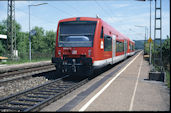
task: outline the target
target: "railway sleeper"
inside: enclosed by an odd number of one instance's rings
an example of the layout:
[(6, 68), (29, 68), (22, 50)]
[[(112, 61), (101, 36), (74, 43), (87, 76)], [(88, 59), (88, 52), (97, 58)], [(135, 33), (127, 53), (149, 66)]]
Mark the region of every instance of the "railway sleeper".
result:
[(51, 95), (49, 96), (54, 95), (56, 94), (52, 93), (54, 94), (48, 93), (49, 94), (45, 93), (36, 92), (32, 94), (39, 95)]
[(4, 106), (0, 106), (0, 110), (1, 109), (5, 110), (3, 109), (10, 110), (23, 111), (27, 109), (28, 108), (20, 107), (14, 107)]
[(33, 98), (41, 98), (46, 99), (50, 97), (46, 96), (41, 96), (33, 95), (29, 95), (26, 97)]
[(53, 93), (54, 93), (55, 96), (55, 93), (59, 93), (59, 91), (46, 90), (41, 90), (40, 92)]
[(44, 100), (32, 99), (21, 98), (21, 99), (18, 100), (21, 101), (25, 101), (36, 102), (40, 102)]
[(62, 91), (64, 89), (60, 89), (60, 90), (57, 88), (48, 88), (46, 89), (52, 91), (50, 90), (54, 91), (52, 90), (57, 91)]
[(34, 106), (35, 104), (24, 103), (18, 102), (10, 102), (8, 103), (12, 105), (16, 105), (29, 106)]

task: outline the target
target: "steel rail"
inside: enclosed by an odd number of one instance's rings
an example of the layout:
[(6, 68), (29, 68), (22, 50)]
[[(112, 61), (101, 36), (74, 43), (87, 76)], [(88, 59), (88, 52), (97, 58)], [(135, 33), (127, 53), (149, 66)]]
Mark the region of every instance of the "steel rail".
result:
[[(45, 84), (38, 86), (34, 88), (29, 89), (20, 93), (15, 94), (4, 98), (0, 100), (0, 111), (22, 111), (26, 112), (31, 111), (38, 111), (44, 107), (60, 98), (77, 88), (83, 84), (87, 83), (89, 80), (88, 78), (75, 82), (72, 80), (65, 80), (71, 76), (67, 75), (63, 77), (53, 81), (45, 83)], [(119, 67), (115, 70), (118, 70), (123, 66)], [(134, 52), (137, 53), (138, 51)]]
[(64, 80), (70, 77), (71, 76), (67, 75), (63, 77), (53, 81), (45, 83), (45, 84), (27, 90), (4, 98), (0, 100), (0, 111), (37, 111), (41, 109), (45, 106), (58, 99), (67, 94), (73, 90), (77, 88), (88, 81), (88, 79), (86, 79), (76, 82)]
[[(1, 78), (0, 83), (0, 84), (5, 83), (12, 81), (21, 79), (25, 78), (30, 77), (33, 75), (46, 72), (55, 70), (56, 68), (55, 69), (54, 65), (47, 65), (49, 66), (45, 66), (33, 68), (31, 70), (31, 68), (23, 70), (24, 71), (19, 71), (14, 74), (15, 73), (0, 74), (0, 80)], [(11, 77), (12, 76), (14, 77)]]
[(54, 65), (52, 64), (48, 64), (50, 65), (47, 65), (36, 67), (24, 68), (23, 66), (23, 69), (20, 69), (7, 72), (1, 73), (0, 74), (0, 79), (2, 79), (6, 77), (11, 77), (9, 76), (17, 75), (30, 72), (39, 70), (46, 69), (48, 67), (54, 67)]

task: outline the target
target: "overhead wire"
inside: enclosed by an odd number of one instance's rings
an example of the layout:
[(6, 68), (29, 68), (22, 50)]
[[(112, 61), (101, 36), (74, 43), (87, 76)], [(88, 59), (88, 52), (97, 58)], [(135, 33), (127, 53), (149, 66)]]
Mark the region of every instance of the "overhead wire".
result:
[(65, 2), (64, 3), (73, 9), (77, 12), (83, 13), (80, 11), (80, 10), (73, 6)]
[[(24, 11), (18, 8), (14, 8), (22, 12), (26, 15), (29, 16), (28, 11), (27, 13)], [(43, 20), (41, 19), (40, 18), (36, 16), (31, 13), (30, 12), (30, 16), (31, 16), (38, 19), (39, 20)], [(47, 20), (44, 21), (51, 23), (55, 23), (54, 22)]]
[[(112, 20), (114, 21), (113, 18), (109, 12), (105, 10), (104, 9), (101, 5), (100, 3), (99, 3), (95, 0), (94, 0), (95, 2), (98, 6), (99, 7), (100, 7), (102, 11), (103, 11), (106, 16), (106, 13), (108, 18), (108, 15), (111, 19)], [(107, 13), (108, 13), (108, 14), (107, 15)]]
[[(70, 13), (59, 8), (53, 5), (48, 3), (49, 6), (58, 10), (53, 10), (59, 13), (60, 12), (62, 12), (62, 14), (73, 16), (74, 16), (74, 15)], [(28, 13), (27, 13), (22, 10), (18, 8), (15, 9), (17, 9), (24, 13), (24, 14), (29, 15)], [(41, 20), (43, 20), (38, 17), (32, 14), (29, 14), (32, 16), (35, 18), (36, 18)], [(55, 23), (54, 22), (47, 20), (45, 20), (51, 23)], [(71, 8), (75, 10), (77, 9), (73, 8)], [(67, 5), (68, 5), (68, 4), (67, 3)], [(58, 13), (58, 15), (59, 15), (59, 14)]]
[(48, 4), (54, 8), (59, 10), (67, 15), (73, 16), (73, 14), (71, 14), (63, 10), (61, 10), (61, 9), (56, 7), (56, 6), (50, 4)]
[[(20, 10), (22, 12), (28, 16), (29, 16), (29, 14), (22, 10), (18, 8), (14, 8)], [(38, 17), (34, 15), (31, 13), (30, 12), (30, 16), (34, 17), (38, 19), (40, 19), (40, 17)], [(45, 20), (51, 23), (55, 23), (54, 22), (47, 20)], [(41, 20), (42, 20), (43, 19), (41, 19)]]
[[(108, 11), (112, 14), (113, 12), (111, 8), (112, 7), (110, 7), (105, 8), (109, 10)], [(121, 17), (125, 18), (127, 16), (113, 16), (117, 18), (117, 17)], [(120, 28), (124, 29), (126, 27), (120, 26)], [(129, 31), (127, 30), (123, 30), (127, 33)], [(103, 5), (105, 5), (107, 3), (105, 1)], [(114, 21), (116, 20), (113, 20), (114, 18), (111, 19)], [(109, 5), (106, 5), (106, 7), (107, 6)]]
[[(111, 17), (108, 19), (112, 19), (110, 20), (115, 21), (113, 17), (114, 17), (112, 13), (113, 13), (112, 9), (109, 7), (104, 7), (103, 8), (104, 4), (103, 5), (99, 2), (96, 0), (92, 0), (96, 2), (95, 3), (97, 6), (101, 11), (99, 12), (103, 13), (104, 17), (103, 15), (102, 18), (107, 17)], [(71, 15), (69, 16), (74, 16), (76, 15), (72, 15), (75, 13), (71, 13), (67, 11), (63, 10), (62, 9), (57, 7), (54, 5), (48, 3), (49, 6), (58, 10), (53, 10), (55, 11), (59, 12), (57, 13), (62, 12), (62, 14)], [(76, 11), (80, 11), (79, 12), (82, 10), (79, 10), (73, 6), (67, 3), (63, 2), (64, 3), (70, 7), (72, 7), (70, 8)], [(49, 20), (45, 20), (47, 21), (51, 23), (53, 23), (49, 21)], [(33, 16), (37, 18), (39, 18), (35, 16), (31, 14)], [(27, 13), (26, 13), (27, 15), (29, 14)], [(106, 4), (105, 1), (104, 3)]]
[[(104, 10), (99, 4), (96, 0), (94, 0), (94, 1), (98, 8), (102, 11), (105, 16), (106, 14), (104, 11)], [(102, 16), (101, 18), (103, 18)]]

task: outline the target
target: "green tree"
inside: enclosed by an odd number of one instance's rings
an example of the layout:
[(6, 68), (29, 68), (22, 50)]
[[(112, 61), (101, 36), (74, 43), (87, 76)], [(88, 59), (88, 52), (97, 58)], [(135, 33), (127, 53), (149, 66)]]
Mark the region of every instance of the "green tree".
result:
[(168, 35), (167, 38), (162, 45), (162, 56), (163, 64), (165, 68), (170, 69), (170, 38)]
[[(6, 54), (6, 56), (9, 51), (7, 49), (7, 45), (11, 46), (9, 45), (11, 45), (10, 37), (7, 37), (7, 40), (0, 40), (0, 45), (1, 43), (0, 50), (0, 54), (4, 54), (2, 55)], [(7, 35), (7, 20), (2, 20), (2, 22), (0, 22), (0, 34), (4, 34)], [(15, 27), (16, 25), (16, 46), (18, 42), (18, 41), (20, 38), (19, 34), (21, 31), (21, 25), (15, 21), (13, 21), (14, 25)]]
[[(56, 32), (50, 31), (46, 31), (41, 27), (37, 27), (37, 26), (33, 28), (36, 32), (37, 33), (33, 36), (31, 36), (32, 55), (32, 59), (37, 58), (35, 59), (50, 58), (54, 54), (55, 46)], [(16, 48), (18, 51), (20, 60), (21, 59), (28, 59), (29, 53), (29, 33), (27, 32), (22, 32), (21, 29), (21, 25), (15, 21), (14, 22), (15, 26), (16, 24)], [(0, 40), (0, 56), (3, 56), (8, 52), (7, 47), (7, 41), (9, 46), (10, 45), (10, 41), (4, 40)], [(7, 34), (7, 20), (2, 20), (4, 21), (0, 22), (0, 34)]]
[[(6, 45), (6, 42), (8, 41), (1, 39), (0, 40), (0, 56), (5, 56), (6, 52), (5, 54)], [(6, 22), (4, 19), (1, 23), (0, 21), (0, 34), (8, 35), (7, 34), (7, 33), (6, 30), (7, 32), (6, 27)]]
[(46, 35), (44, 39), (44, 40), (46, 43), (46, 47), (44, 48), (47, 48), (47, 52), (49, 52), (53, 54), (55, 50), (55, 46), (56, 36), (56, 32), (50, 31), (46, 31)]
[[(145, 50), (149, 56), (150, 52), (150, 43), (147, 42), (145, 45)], [(151, 42), (151, 48), (153, 54), (154, 52), (154, 41)]]
[(17, 43), (17, 49), (19, 53), (19, 57), (23, 59), (28, 59), (29, 44), (28, 41), (29, 43), (28, 35), (29, 37), (28, 33), (23, 32), (19, 32), (21, 33), (18, 33), (18, 37), (19, 37), (21, 38), (18, 38)]
[(1, 41), (0, 39), (0, 56), (5, 56), (5, 49), (4, 45)]
[(4, 34), (7, 35), (7, 21), (6, 20), (2, 20), (2, 22), (0, 22), (0, 34)]
[(31, 39), (33, 52), (43, 52), (44, 50), (45, 44), (43, 40), (45, 36), (44, 33), (44, 29), (41, 27), (37, 27), (37, 25), (34, 29), (36, 32), (35, 36), (31, 36)]
[(51, 55), (55, 53), (53, 53), (55, 45), (56, 33), (52, 31), (46, 31), (41, 27), (37, 27), (37, 25), (34, 29), (36, 32), (35, 36), (31, 36), (32, 46), (32, 50), (33, 58), (38, 58), (36, 57), (43, 58), (49, 58), (53, 56)]

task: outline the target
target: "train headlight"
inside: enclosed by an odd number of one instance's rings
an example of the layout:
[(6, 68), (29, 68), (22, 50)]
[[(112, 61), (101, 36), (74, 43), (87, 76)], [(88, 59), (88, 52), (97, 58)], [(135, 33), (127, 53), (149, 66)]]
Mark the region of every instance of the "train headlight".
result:
[(101, 41), (100, 48), (103, 49), (104, 47), (104, 45), (103, 41)]
[(58, 55), (62, 56), (61, 55), (61, 50), (59, 50), (58, 53)]

